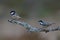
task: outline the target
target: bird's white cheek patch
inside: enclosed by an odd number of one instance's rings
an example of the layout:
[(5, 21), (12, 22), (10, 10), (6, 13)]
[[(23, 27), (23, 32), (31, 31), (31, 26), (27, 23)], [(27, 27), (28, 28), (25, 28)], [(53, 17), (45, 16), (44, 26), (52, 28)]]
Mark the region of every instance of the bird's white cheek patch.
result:
[(40, 24), (44, 24), (42, 23), (40, 22)]
[(13, 14), (15, 12), (10, 13)]

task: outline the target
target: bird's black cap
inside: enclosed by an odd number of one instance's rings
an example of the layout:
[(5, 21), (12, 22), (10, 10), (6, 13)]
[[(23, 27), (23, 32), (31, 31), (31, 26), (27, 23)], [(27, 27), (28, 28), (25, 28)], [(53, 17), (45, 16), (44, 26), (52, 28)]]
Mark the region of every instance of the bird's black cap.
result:
[(44, 22), (41, 20), (37, 21), (40, 22)]
[(10, 13), (15, 12), (13, 9), (11, 12), (10, 10)]

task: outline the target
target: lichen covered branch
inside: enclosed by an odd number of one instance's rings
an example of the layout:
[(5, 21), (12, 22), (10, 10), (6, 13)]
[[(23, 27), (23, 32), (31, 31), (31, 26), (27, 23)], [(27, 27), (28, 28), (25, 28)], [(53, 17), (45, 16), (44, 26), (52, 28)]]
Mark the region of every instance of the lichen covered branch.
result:
[(38, 28), (34, 27), (29, 24), (25, 22), (21, 22), (16, 20), (9, 19), (11, 20), (8, 20), (8, 22), (21, 25), (22, 26), (28, 30), (30, 32), (46, 32), (46, 33), (51, 31), (55, 31), (60, 30), (60, 27), (53, 28), (49, 29), (45, 28)]

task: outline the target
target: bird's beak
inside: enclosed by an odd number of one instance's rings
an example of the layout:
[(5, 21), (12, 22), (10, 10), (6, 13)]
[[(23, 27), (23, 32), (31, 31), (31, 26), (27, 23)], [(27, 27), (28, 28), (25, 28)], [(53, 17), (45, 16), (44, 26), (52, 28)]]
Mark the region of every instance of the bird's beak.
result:
[(38, 22), (40, 22), (39, 20)]

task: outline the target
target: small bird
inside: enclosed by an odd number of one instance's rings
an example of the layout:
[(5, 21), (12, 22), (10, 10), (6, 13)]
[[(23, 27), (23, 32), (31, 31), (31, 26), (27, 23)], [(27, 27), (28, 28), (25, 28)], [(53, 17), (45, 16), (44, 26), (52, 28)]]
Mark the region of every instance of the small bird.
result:
[(42, 20), (37, 21), (40, 23), (41, 26), (42, 24), (43, 28), (46, 28), (52, 25), (52, 24), (56, 24), (55, 23), (51, 23), (45, 22)]
[(14, 20), (19, 20), (21, 18), (15, 11), (11, 11), (10, 14), (11, 18)]

